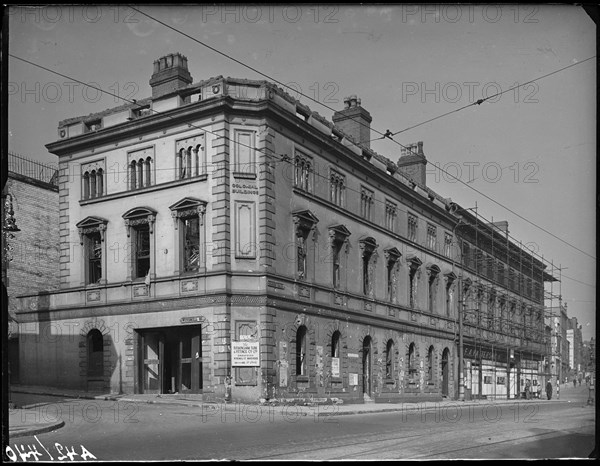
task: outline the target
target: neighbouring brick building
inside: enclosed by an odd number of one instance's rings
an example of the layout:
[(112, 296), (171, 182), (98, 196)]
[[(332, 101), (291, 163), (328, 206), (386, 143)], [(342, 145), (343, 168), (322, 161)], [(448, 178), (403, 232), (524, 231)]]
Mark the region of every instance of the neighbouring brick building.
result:
[[(217, 77), (193, 84), (185, 57), (173, 53), (155, 61), (151, 79), (152, 97), (96, 114), (60, 121), (57, 140), (46, 147), (59, 158), (60, 214), (60, 290), (48, 295), (23, 297), (19, 313), (31, 335), (51, 334), (52, 350), (31, 338), (23, 354), (28, 357), (27, 381), (87, 389), (133, 393), (201, 393), (206, 400), (224, 399), (230, 378), (233, 400), (336, 397), (350, 401), (431, 400), (459, 396), (458, 334), (463, 330), (466, 394), (475, 397), (514, 397), (539, 375), (544, 354), (543, 285), (549, 278), (542, 263), (507, 238), (507, 224), (490, 224), (426, 187), (423, 143), (410, 144), (394, 162), (369, 149), (371, 115), (353, 95), (330, 122), (269, 82)], [(459, 310), (466, 317), (460, 329)]]
[(4, 190), (14, 211), (14, 217), (20, 231), (12, 234), (7, 240), (10, 250), (4, 259), (6, 270), (5, 282), (9, 298), (8, 309), (10, 318), (9, 333), (9, 351), (11, 374), (11, 382), (19, 381), (19, 328), (15, 313), (17, 308), (17, 296), (30, 294), (35, 292), (56, 290), (59, 286), (59, 265), (58, 198), (57, 167), (31, 160), (13, 153), (8, 153), (8, 177)]

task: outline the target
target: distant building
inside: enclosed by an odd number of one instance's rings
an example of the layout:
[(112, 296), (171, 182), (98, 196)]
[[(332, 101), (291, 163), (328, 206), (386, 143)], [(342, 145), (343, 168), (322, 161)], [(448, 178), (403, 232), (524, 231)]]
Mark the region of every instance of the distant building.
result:
[(573, 317), (567, 320), (567, 339), (570, 343), (569, 360), (570, 378), (577, 378), (582, 371), (582, 350), (583, 346), (581, 325), (578, 325), (577, 318)]
[(8, 153), (8, 177), (4, 191), (13, 209), (15, 222), (20, 231), (12, 234), (7, 240), (9, 250), (4, 258), (6, 271), (4, 279), (9, 299), (8, 303), (9, 321), (9, 348), (11, 375), (11, 382), (19, 381), (19, 328), (16, 314), (17, 304), (17, 296), (30, 294), (42, 291), (58, 290), (59, 286), (59, 246), (58, 223), (59, 202), (58, 185), (58, 168), (31, 160), (13, 153)]
[[(204, 400), (223, 400), (230, 386), (233, 400), (335, 397), (357, 402), (457, 398), (463, 381), (466, 397), (513, 398), (521, 395), (528, 380), (535, 383), (542, 375), (545, 352), (543, 308), (544, 281), (551, 280), (543, 263), (508, 238), (507, 223), (483, 223), (476, 213), (449, 201), (426, 186), (424, 143), (413, 143), (391, 160), (369, 149), (371, 116), (357, 96), (347, 97), (331, 123), (269, 82), (217, 77), (193, 84), (185, 57), (174, 53), (156, 60), (150, 81), (152, 97), (92, 115), (60, 121), (57, 140), (46, 147), (60, 158), (60, 291), (22, 298), (19, 313), (31, 337), (21, 354), (27, 358), (26, 381), (81, 389), (131, 393), (202, 393)], [(35, 337), (51, 333), (54, 341), (39, 343)]]
[(551, 354), (549, 358), (551, 362), (551, 373), (552, 377), (558, 377), (562, 384), (569, 376), (569, 342), (567, 338), (567, 330), (569, 323), (566, 303), (559, 306), (546, 308), (545, 312), (548, 317), (552, 331), (551, 334)]

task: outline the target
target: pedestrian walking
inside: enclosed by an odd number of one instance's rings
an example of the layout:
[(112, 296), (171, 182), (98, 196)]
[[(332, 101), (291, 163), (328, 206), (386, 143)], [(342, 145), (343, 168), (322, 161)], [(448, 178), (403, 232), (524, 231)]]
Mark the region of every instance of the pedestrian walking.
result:
[(548, 400), (551, 400), (552, 396), (552, 385), (551, 381), (548, 381), (546, 385), (546, 392)]
[(575, 377), (573, 380), (574, 387), (578, 386), (577, 385), (577, 380)]
[(526, 380), (525, 391), (525, 398), (529, 400), (531, 397), (531, 387), (530, 380), (528, 379)]

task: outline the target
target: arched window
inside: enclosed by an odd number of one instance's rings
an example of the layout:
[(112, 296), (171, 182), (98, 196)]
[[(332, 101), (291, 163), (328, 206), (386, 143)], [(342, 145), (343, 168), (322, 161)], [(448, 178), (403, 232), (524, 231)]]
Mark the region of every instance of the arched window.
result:
[(87, 373), (88, 377), (100, 377), (104, 375), (104, 370), (103, 366), (104, 360), (104, 342), (102, 333), (97, 329), (92, 329), (87, 335), (87, 348), (88, 362)]
[(96, 174), (97, 186), (96, 185), (97, 192), (97, 196), (102, 196), (104, 193), (104, 186), (103, 181), (104, 183), (103, 176), (103, 169), (99, 168)]
[(136, 173), (136, 162), (137, 161), (133, 160), (130, 165), (130, 177), (129, 175), (130, 181), (130, 190), (132, 190), (136, 189), (137, 185), (136, 178), (137, 178)]
[(394, 376), (394, 345), (393, 340), (389, 339), (386, 345), (386, 378), (391, 380)]
[(186, 178), (190, 178), (192, 175), (192, 147), (188, 147), (186, 154), (187, 157), (186, 162)]
[(340, 347), (339, 349), (340, 341), (340, 335), (341, 335), (339, 331), (335, 331), (332, 336), (331, 345), (331, 356), (334, 358), (339, 358), (340, 356)]
[(306, 338), (307, 330), (305, 326), (300, 326), (297, 331), (296, 336), (296, 375), (301, 376), (307, 375), (307, 351)]
[(203, 161), (200, 160), (200, 154), (201, 150), (202, 150), (200, 145), (197, 145), (193, 150), (194, 161), (193, 163), (195, 168), (194, 171), (194, 176), (198, 176), (199, 174), (204, 173), (203, 169), (204, 168), (200, 166), (201, 162), (203, 166)]
[(143, 188), (144, 186), (143, 177), (144, 179), (144, 160), (140, 158), (137, 164), (138, 173), (137, 186), (139, 188)]
[(90, 196), (91, 198), (95, 198), (97, 194), (96, 189), (96, 172), (97, 171), (93, 170), (90, 175)]
[(151, 184), (151, 168), (152, 158), (148, 157), (145, 162), (145, 186), (150, 186)]
[(415, 357), (415, 345), (416, 344), (412, 343), (409, 345), (407, 358), (408, 362), (408, 369), (409, 377), (412, 377), (411, 378), (415, 376), (417, 371)]
[(177, 153), (176, 162), (176, 167), (177, 171), (176, 175), (176, 179), (183, 179), (185, 171), (183, 155), (185, 151), (182, 147)]
[(434, 370), (434, 347), (430, 346), (428, 350), (427, 363), (428, 363), (427, 372), (427, 379), (429, 382), (433, 382)]
[(86, 171), (83, 176), (83, 199), (89, 199), (90, 195), (90, 188), (89, 173)]
[(340, 351), (340, 339), (341, 335), (339, 331), (335, 331), (332, 336), (331, 341), (331, 356), (332, 360), (331, 367), (331, 377), (340, 377), (341, 373), (340, 368), (341, 364)]

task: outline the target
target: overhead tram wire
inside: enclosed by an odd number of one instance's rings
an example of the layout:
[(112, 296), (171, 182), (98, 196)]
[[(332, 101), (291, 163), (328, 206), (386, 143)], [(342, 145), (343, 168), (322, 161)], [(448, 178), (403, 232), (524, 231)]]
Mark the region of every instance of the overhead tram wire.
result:
[[(172, 26), (130, 5), (126, 5), (130, 8), (166, 27), (219, 54), (287, 88), (291, 88), (282, 82), (235, 58), (207, 44)], [(499, 202), (486, 195), (472, 186), (444, 171), (444, 172), (476, 192), (517, 216), (523, 220), (583, 254), (595, 260), (595, 257), (580, 249), (536, 224), (530, 221)], [(552, 72), (548, 74), (496, 94), (477, 101), (464, 107), (465, 108), (474, 105), (479, 105), (489, 99), (508, 91), (516, 88), (536, 81), (587, 61), (596, 57), (592, 56), (582, 61)], [(398, 145), (413, 154), (412, 150), (393, 139), (393, 135), (399, 133), (391, 133), (388, 129), (385, 134), (373, 128), (369, 128), (373, 131), (382, 136), (391, 140)], [(324, 107), (335, 112), (336, 110), (321, 102), (294, 89), (294, 91)], [(363, 126), (367, 126), (362, 122), (352, 119)], [(457, 111), (463, 108), (455, 110)]]
[[(48, 68), (15, 55), (8, 53), (9, 56), (16, 59), (67, 79), (72, 80), (82, 85), (93, 89), (100, 92), (117, 98), (134, 105), (140, 107), (143, 105), (138, 103), (136, 99), (129, 99), (89, 84), (77, 79)], [(191, 123), (186, 123), (188, 126), (213, 135), (219, 138), (223, 138), (245, 147), (256, 150), (260, 152), (271, 149), (265, 148), (260, 148), (247, 145), (243, 143), (234, 141), (229, 137), (220, 135), (205, 128), (199, 127)], [(174, 118), (164, 112), (160, 112), (153, 109), (149, 109), (156, 115), (164, 115), (171, 119)], [(111, 173), (128, 173), (121, 171), (114, 171)], [(270, 157), (274, 156), (266, 153), (265, 156)], [(208, 162), (205, 167), (208, 168)], [(172, 170), (172, 168), (168, 168), (167, 170)]]
[[(89, 84), (70, 76), (61, 73), (38, 64), (9, 53), (9, 56), (16, 59), (67, 79), (69, 79), (85, 86), (135, 105), (142, 106), (134, 99), (128, 99), (126, 98)], [(271, 161), (264, 163), (276, 163), (285, 162), (293, 165), (293, 160), (288, 156), (284, 154), (264, 154), (268, 157), (281, 157), (281, 160)], [(186, 123), (190, 126), (213, 135), (219, 138), (223, 138), (230, 141), (235, 142), (229, 137), (220, 135), (204, 128), (198, 127), (190, 123)], [(241, 143), (238, 144), (258, 151), (271, 150), (267, 148), (259, 148)], [(164, 113), (151, 109), (154, 114), (166, 116), (172, 118)], [(313, 169), (313, 174), (328, 181), (329, 177), (315, 173)], [(565, 276), (565, 277), (591, 287), (594, 285), (588, 284)], [(346, 190), (360, 194), (360, 191), (347, 187)], [(541, 256), (535, 253), (531, 252), (532, 254), (542, 258), (542, 262), (550, 263)], [(375, 198), (374, 201), (384, 204), (384, 201)], [(408, 213), (408, 211), (397, 207), (402, 212)], [(127, 171), (116, 171), (115, 173), (127, 173)], [(168, 168), (167, 170), (172, 170), (172, 168)], [(486, 219), (481, 215), (484, 220)]]
[[(593, 56), (567, 66), (521, 84), (517, 85), (505, 90), (478, 100), (462, 107), (458, 108), (422, 122), (391, 134), (391, 136), (397, 135), (428, 123), (470, 107), (476, 105), (480, 105), (488, 100), (524, 86), (535, 82), (570, 68), (581, 64), (597, 57)], [(378, 140), (383, 138), (377, 138), (370, 141)], [(385, 136), (390, 137), (386, 134)]]

